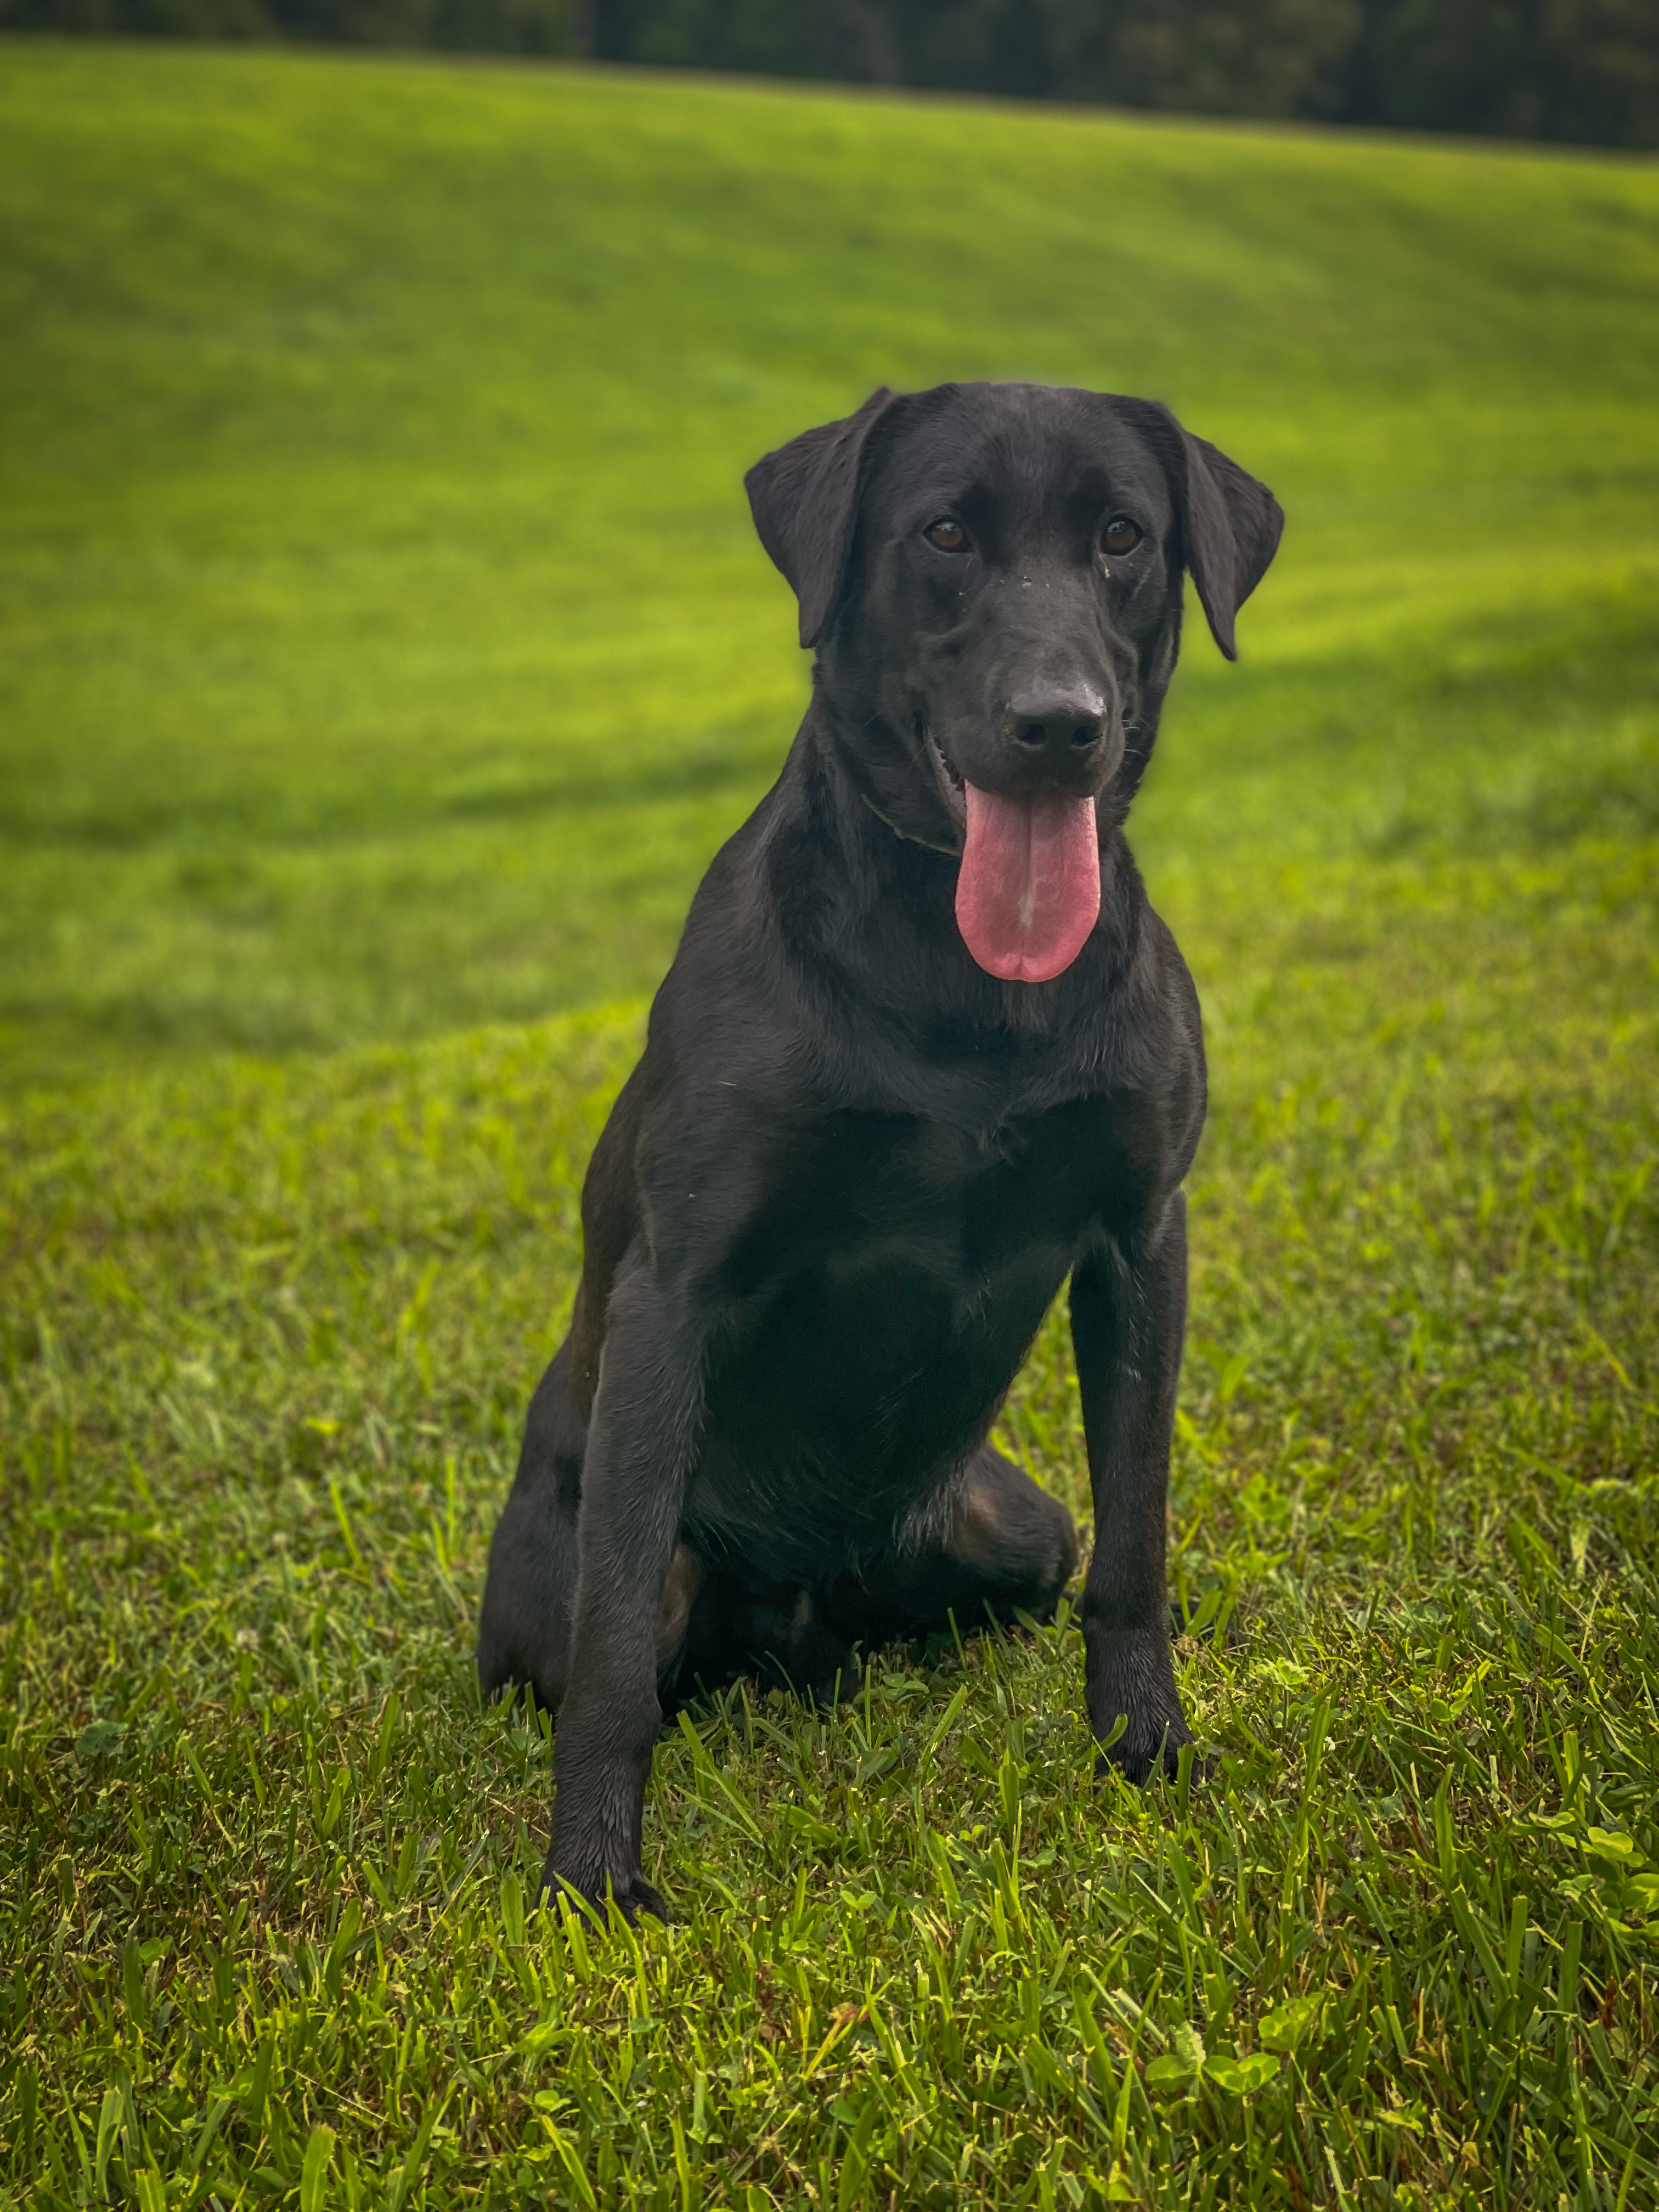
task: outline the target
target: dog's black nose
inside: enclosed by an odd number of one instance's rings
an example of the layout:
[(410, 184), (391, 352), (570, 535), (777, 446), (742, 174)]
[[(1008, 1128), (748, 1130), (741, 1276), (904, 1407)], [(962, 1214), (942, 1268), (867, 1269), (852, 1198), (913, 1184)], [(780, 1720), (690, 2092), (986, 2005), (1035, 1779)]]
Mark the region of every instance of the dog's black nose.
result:
[(1008, 732), (1023, 750), (1034, 753), (1042, 751), (1061, 759), (1086, 754), (1101, 741), (1105, 724), (1104, 704), (1097, 693), (1080, 688), (1068, 690), (1036, 691), (1018, 695), (1009, 702), (1006, 726)]

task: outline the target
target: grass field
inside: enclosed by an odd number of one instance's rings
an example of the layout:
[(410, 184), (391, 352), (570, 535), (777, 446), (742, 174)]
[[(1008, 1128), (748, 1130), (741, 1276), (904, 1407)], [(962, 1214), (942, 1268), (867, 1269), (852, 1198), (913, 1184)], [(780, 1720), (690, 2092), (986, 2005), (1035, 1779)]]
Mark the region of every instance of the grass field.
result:
[[(1632, 2212), (1659, 2203), (1659, 171), (1654, 164), (551, 70), (12, 42), (0, 46), (0, 2201), (32, 2205), (896, 2207), (1515, 2205)], [(534, 1907), (550, 1771), (545, 1731), (477, 1705), (469, 1631), (525, 1397), (574, 1287), (580, 1173), (698, 873), (772, 774), (805, 692), (787, 594), (750, 539), (739, 476), (757, 451), (867, 392), (954, 374), (1022, 374), (1161, 393), (1281, 494), (1291, 531), (1225, 669), (1195, 634), (1133, 837), (1204, 994), (1215, 1102), (1193, 1187), (1194, 1302), (1171, 1515), (1176, 1579), (1200, 1611), (1179, 1671), (1217, 1774), (1141, 1796), (1092, 1779), (1073, 1628), (884, 1658), (837, 1714), (738, 1694), (696, 1711), (659, 1748), (646, 1854), (676, 1924), (590, 1941)], [(1004, 1440), (1081, 1510), (1083, 1445), (1063, 1329), (1052, 1320), (1009, 1408)]]

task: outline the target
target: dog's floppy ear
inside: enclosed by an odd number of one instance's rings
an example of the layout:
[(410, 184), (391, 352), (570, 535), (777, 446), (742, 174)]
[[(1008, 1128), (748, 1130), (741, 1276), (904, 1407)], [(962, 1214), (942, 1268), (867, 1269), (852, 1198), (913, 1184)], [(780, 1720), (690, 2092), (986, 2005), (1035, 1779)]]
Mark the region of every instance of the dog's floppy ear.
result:
[(852, 550), (863, 457), (871, 430), (896, 402), (896, 395), (883, 386), (851, 416), (808, 431), (761, 459), (746, 473), (745, 484), (757, 533), (769, 556), (795, 591), (799, 601), (800, 645), (809, 648), (817, 645), (827, 629), (841, 594)]
[(1237, 612), (1259, 583), (1278, 549), (1284, 525), (1283, 511), (1271, 492), (1210, 443), (1186, 431), (1166, 408), (1156, 404), (1147, 409), (1148, 422), (1163, 453), (1177, 496), (1183, 562), (1191, 575), (1216, 643), (1230, 661), (1237, 658), (1234, 624)]

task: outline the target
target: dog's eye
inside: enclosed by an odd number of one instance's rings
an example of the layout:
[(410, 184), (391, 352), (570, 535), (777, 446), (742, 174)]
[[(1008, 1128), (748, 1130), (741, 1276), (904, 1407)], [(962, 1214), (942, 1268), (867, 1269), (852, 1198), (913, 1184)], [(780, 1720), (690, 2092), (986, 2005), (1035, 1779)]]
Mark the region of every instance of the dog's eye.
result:
[(936, 549), (947, 553), (955, 553), (964, 550), (967, 543), (967, 534), (963, 526), (953, 518), (947, 516), (936, 520), (925, 530), (923, 535)]
[(1103, 551), (1109, 555), (1121, 556), (1129, 553), (1140, 540), (1142, 533), (1138, 526), (1127, 517), (1121, 514), (1111, 517), (1102, 532), (1101, 543)]

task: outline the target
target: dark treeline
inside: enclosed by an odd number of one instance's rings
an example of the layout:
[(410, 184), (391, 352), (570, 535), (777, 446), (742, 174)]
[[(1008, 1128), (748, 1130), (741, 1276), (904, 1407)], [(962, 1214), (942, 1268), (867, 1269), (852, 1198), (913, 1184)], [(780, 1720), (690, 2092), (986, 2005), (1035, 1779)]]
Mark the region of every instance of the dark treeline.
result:
[(258, 37), (593, 56), (602, 59), (1259, 117), (1291, 117), (1621, 146), (1659, 146), (1659, 0), (0, 0), (0, 23), (20, 28)]
[(1659, 144), (1659, 0), (598, 0), (593, 13), (596, 52), (609, 58), (1219, 113), (1308, 118), (1625, 145)]

